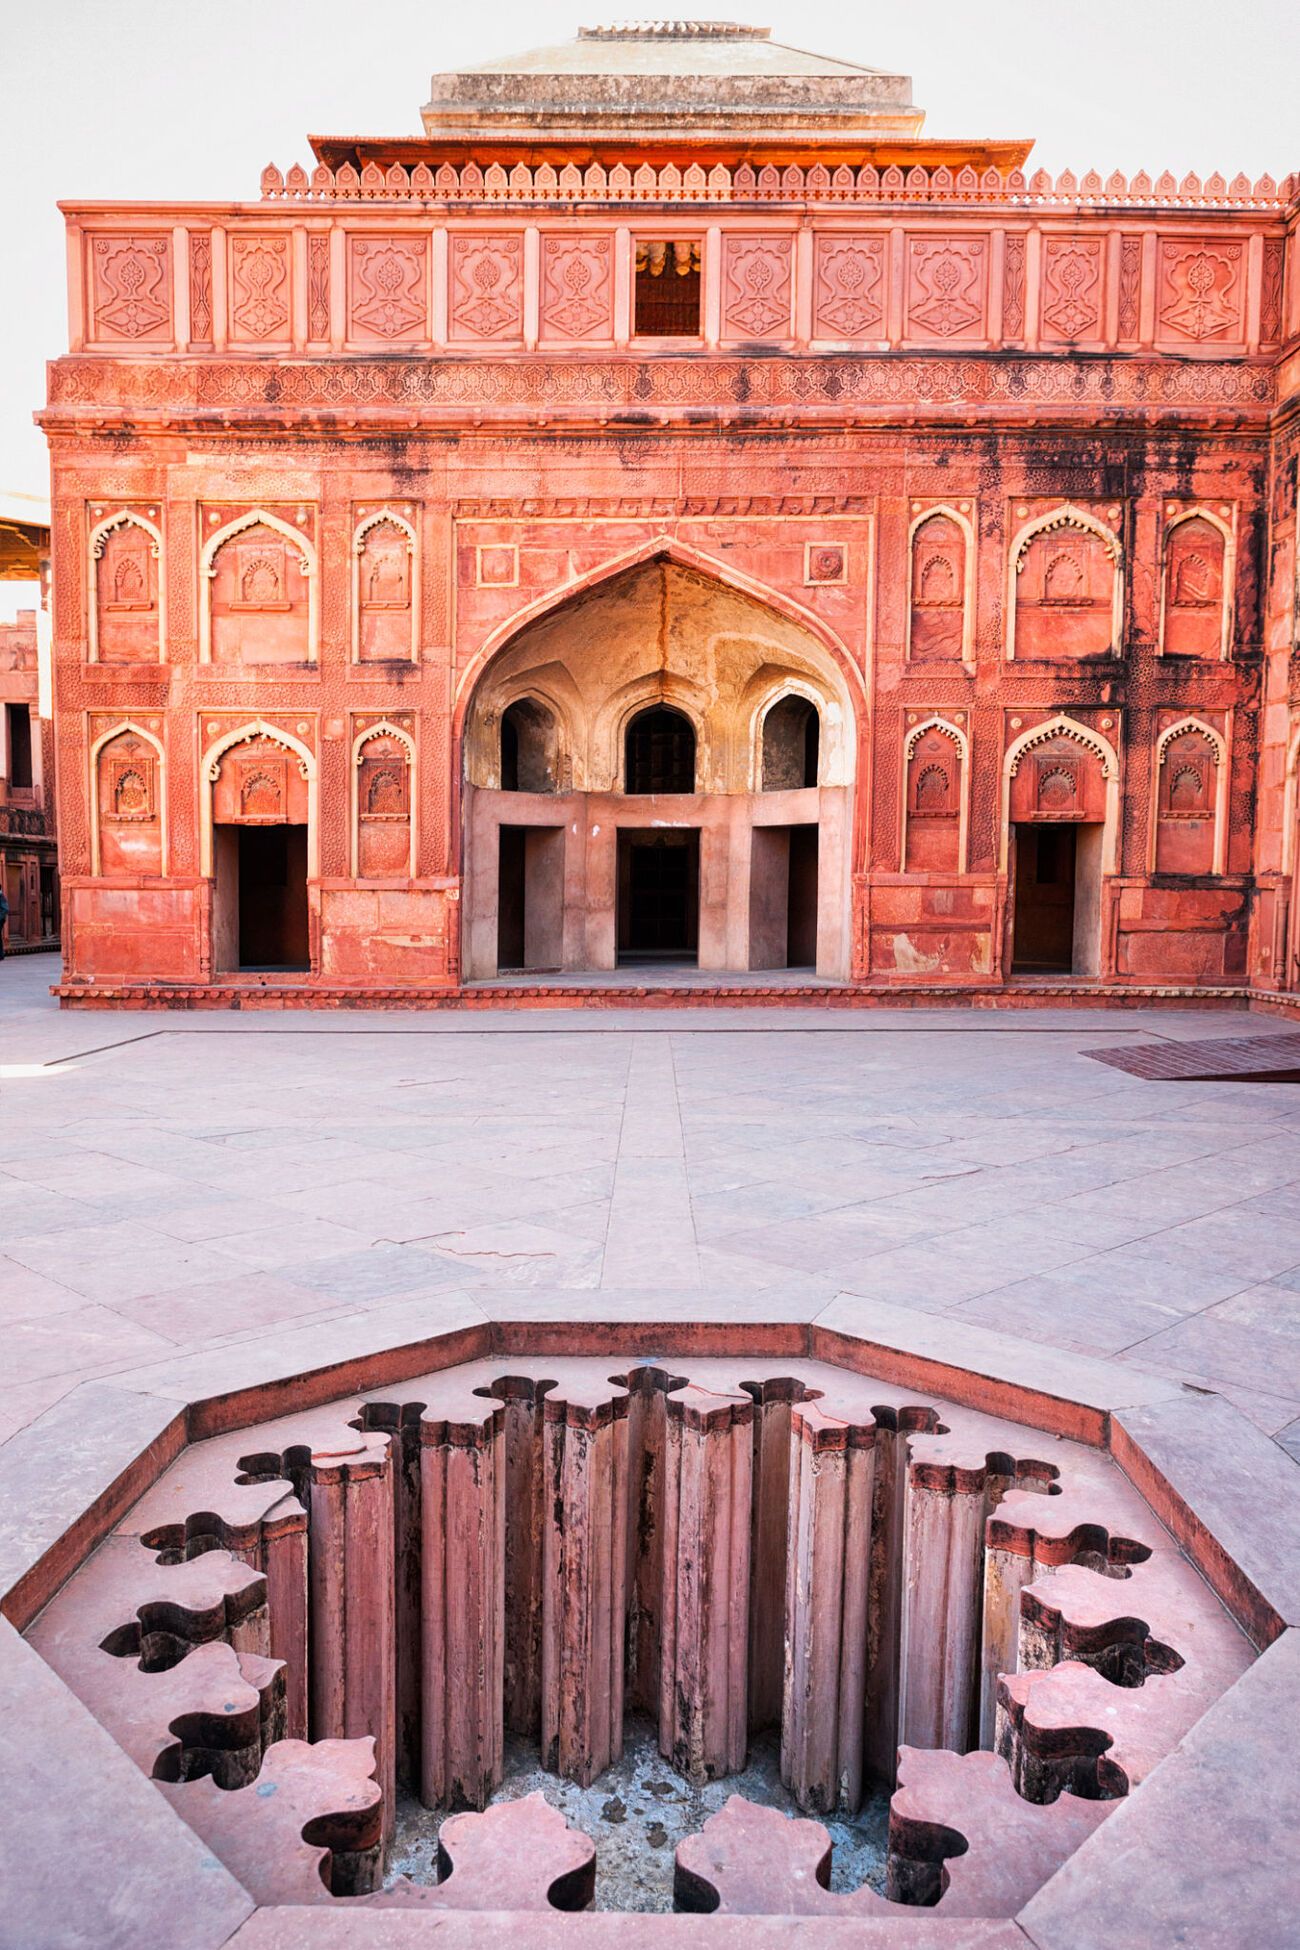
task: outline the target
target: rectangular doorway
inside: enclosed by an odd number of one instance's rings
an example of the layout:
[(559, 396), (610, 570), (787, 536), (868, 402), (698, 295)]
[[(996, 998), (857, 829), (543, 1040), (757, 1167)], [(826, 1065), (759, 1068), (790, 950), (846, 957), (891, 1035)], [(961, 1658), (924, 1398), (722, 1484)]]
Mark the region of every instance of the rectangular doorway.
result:
[(660, 831), (621, 829), (618, 834), (617, 949), (619, 963), (670, 961), (695, 963), (698, 958), (699, 902), (699, 829)]
[(772, 827), (756, 825), (751, 833), (748, 967), (755, 968), (815, 969), (817, 964), (819, 831), (817, 824)]
[(306, 825), (222, 826), (215, 831), (214, 962), (218, 970), (307, 971), (310, 966), (307, 885), (307, 829)]
[(1071, 825), (1023, 824), (1016, 827), (1016, 849), (1012, 961), (1012, 973), (1067, 974), (1075, 971), (1077, 857), (1079, 828)]
[(562, 966), (563, 930), (564, 828), (505, 826), (499, 827), (497, 935), (497, 972), (532, 970), (556, 971)]

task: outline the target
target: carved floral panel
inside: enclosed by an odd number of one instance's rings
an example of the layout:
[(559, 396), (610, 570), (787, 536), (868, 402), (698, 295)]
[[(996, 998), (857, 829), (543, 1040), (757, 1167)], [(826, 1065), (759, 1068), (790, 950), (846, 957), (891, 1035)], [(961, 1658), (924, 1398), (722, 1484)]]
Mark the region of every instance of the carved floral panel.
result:
[(541, 279), (541, 338), (553, 340), (609, 340), (613, 333), (612, 245), (610, 237), (545, 235), (542, 240)]
[(735, 340), (789, 338), (792, 328), (792, 292), (793, 238), (784, 237), (724, 237), (723, 337)]
[(359, 878), (366, 879), (406, 876), (409, 872), (411, 802), (409, 752), (405, 742), (391, 733), (379, 732), (363, 744), (358, 755), (357, 804), (357, 853)]
[(936, 727), (929, 727), (914, 742), (908, 759), (906, 787), (906, 871), (958, 871), (959, 865), (962, 754), (956, 740)]
[(362, 661), (410, 659), (412, 652), (412, 547), (409, 535), (395, 520), (381, 519), (368, 526), (357, 548), (357, 590), (358, 612), (357, 653)]
[(427, 239), (416, 236), (370, 237), (353, 236), (349, 240), (349, 337), (355, 341), (377, 340), (384, 343), (399, 343), (428, 338), (428, 290)]
[(918, 524), (912, 539), (909, 655), (913, 661), (959, 660), (963, 653), (965, 633), (966, 537), (957, 522), (938, 512)]
[(257, 344), (286, 340), (290, 335), (290, 276), (288, 236), (278, 235), (242, 235), (233, 231), (229, 237), (229, 281), (230, 337), (234, 343)]
[(450, 239), (450, 337), (455, 340), (503, 341), (522, 337), (523, 278), (522, 273), (522, 239), (518, 236), (489, 236), (453, 234)]
[(820, 340), (840, 340), (856, 338), (883, 338), (886, 334), (886, 240), (881, 236), (861, 236), (818, 234), (815, 240), (814, 306), (813, 337)]
[(1196, 344), (1241, 340), (1244, 336), (1243, 315), (1244, 279), (1243, 247), (1238, 243), (1205, 242), (1161, 240), (1157, 308), (1157, 337)]
[(1045, 342), (1068, 342), (1101, 339), (1104, 335), (1102, 254), (1103, 240), (1098, 237), (1050, 237), (1044, 237), (1041, 276), (1041, 336)]
[(231, 747), (220, 757), (213, 787), (213, 820), (219, 824), (307, 824), (308, 786), (299, 756), (267, 735), (255, 735)]
[(152, 534), (136, 522), (125, 518), (96, 536), (93, 548), (96, 656), (103, 663), (158, 663), (160, 653), (160, 603), (158, 546)]
[(92, 236), (90, 240), (90, 337), (95, 340), (146, 344), (172, 341), (171, 280), (171, 239), (159, 235)]
[(152, 744), (129, 729), (106, 743), (98, 753), (96, 791), (100, 872), (107, 874), (138, 874), (156, 876), (161, 872), (161, 827), (157, 787), (157, 754)]
[(211, 655), (214, 662), (253, 663), (303, 662), (309, 659), (309, 587), (303, 550), (278, 530), (260, 522), (233, 535), (215, 552), (208, 585), (211, 608)]
[(1161, 750), (1157, 802), (1155, 871), (1159, 872), (1207, 874), (1214, 870), (1214, 828), (1217, 787), (1217, 752), (1213, 740), (1201, 731), (1189, 729), (1171, 738)]
[(1202, 517), (1194, 516), (1177, 523), (1167, 533), (1165, 552), (1164, 626), (1162, 649), (1166, 654), (1215, 657), (1222, 652), (1226, 543), (1221, 531)]
[(908, 241), (907, 330), (911, 339), (956, 342), (983, 340), (986, 336), (988, 261), (987, 240), (979, 236), (912, 236)]
[(1035, 533), (1021, 551), (1015, 565), (1015, 654), (1018, 659), (1102, 656), (1112, 653), (1116, 563), (1113, 550), (1106, 540), (1070, 517), (1063, 517)]

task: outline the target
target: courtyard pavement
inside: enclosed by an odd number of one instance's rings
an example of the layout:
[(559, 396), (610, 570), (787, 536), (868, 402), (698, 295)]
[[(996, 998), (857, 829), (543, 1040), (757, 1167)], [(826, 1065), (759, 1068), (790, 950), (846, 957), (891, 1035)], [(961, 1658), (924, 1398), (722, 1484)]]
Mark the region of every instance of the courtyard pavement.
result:
[(832, 1321), (875, 1299), (1149, 1370), (1222, 1394), (1300, 1459), (1300, 1085), (1150, 1084), (1089, 1060), (1086, 1051), (1135, 1040), (1294, 1033), (1294, 1025), (1242, 1014), (1157, 1011), (767, 1010), (179, 1014), (59, 1012), (46, 992), (58, 962), (41, 954), (0, 964), (0, 1441), (87, 1377), (427, 1294), (430, 1308), (564, 1291), (588, 1314), (651, 1299), (676, 1314), (706, 1299), (740, 1313), (777, 1293)]

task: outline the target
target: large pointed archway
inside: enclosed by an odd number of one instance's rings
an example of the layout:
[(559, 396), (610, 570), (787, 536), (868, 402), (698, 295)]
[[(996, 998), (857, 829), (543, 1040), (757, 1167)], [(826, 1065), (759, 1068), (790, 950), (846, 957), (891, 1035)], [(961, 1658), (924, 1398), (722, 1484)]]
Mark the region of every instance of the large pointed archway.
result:
[(483, 663), (462, 702), (464, 858), (462, 965), (466, 980), (489, 978), (504, 970), (604, 970), (690, 964), (718, 971), (802, 967), (843, 979), (849, 968), (852, 817), (859, 681), (847, 659), (814, 623), (699, 560), (665, 550), (611, 566), (610, 572), (522, 619)]

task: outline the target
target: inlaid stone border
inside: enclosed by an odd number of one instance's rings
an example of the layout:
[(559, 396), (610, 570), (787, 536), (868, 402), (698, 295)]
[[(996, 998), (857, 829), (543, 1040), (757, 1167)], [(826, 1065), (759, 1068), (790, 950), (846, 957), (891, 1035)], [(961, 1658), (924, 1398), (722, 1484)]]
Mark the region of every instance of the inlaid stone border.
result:
[(548, 1913), (528, 1916), (257, 1907), (18, 1634), (187, 1442), (463, 1361), (514, 1354), (746, 1355), (821, 1359), (1109, 1451), (1262, 1654), (1013, 1921), (961, 1921), (922, 1908), (885, 1921), (817, 1919), (819, 1944), (901, 1943), (995, 1950), (1028, 1941), (1042, 1950), (1137, 1944), (1281, 1946), (1291, 1940), (1298, 1893), (1291, 1864), (1300, 1800), (1293, 1731), (1300, 1718), (1300, 1574), (1295, 1464), (1223, 1400), (1113, 1363), (1096, 1362), (875, 1302), (792, 1305), (673, 1296), (440, 1294), (84, 1383), (0, 1451), (0, 1676), (7, 1710), (0, 1722), (0, 1777), (12, 1815), (0, 1852), (7, 1911), (0, 1942), (37, 1950), (80, 1944), (278, 1950), (278, 1946), (468, 1946), (513, 1932), (538, 1945), (711, 1942), (723, 1949), (789, 1941), (789, 1919)]

